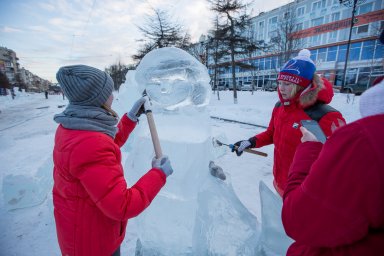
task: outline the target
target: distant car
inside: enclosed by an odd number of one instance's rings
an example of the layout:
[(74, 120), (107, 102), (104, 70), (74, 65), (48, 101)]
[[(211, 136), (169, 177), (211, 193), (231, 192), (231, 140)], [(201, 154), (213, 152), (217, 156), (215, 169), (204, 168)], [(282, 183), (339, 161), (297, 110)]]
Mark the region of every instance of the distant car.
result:
[(275, 81), (269, 81), (265, 84), (264, 89), (266, 91), (276, 91), (277, 89), (277, 82)]
[(370, 85), (366, 83), (358, 83), (354, 84), (351, 84), (347, 85), (342, 89), (344, 90), (339, 90), (343, 93), (352, 93), (356, 95), (360, 95), (366, 90), (370, 87)]
[(245, 81), (247, 82), (243, 82), (241, 89), (241, 90), (246, 91), (251, 91), (252, 89), (252, 82), (250, 81)]
[(220, 90), (226, 90), (228, 88), (226, 83), (222, 82), (219, 82), (217, 85), (217, 89)]

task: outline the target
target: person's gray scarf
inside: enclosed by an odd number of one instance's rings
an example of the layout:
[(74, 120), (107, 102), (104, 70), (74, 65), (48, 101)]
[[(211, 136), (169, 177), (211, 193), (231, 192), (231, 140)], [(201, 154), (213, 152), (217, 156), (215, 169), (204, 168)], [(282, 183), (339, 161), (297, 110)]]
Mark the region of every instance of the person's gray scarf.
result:
[(54, 116), (54, 121), (60, 124), (65, 128), (77, 130), (83, 130), (96, 131), (104, 133), (114, 138), (116, 134), (117, 130), (116, 126), (118, 119), (110, 114), (109, 112), (101, 107), (89, 106), (84, 106), (69, 104), (67, 108), (61, 113)]

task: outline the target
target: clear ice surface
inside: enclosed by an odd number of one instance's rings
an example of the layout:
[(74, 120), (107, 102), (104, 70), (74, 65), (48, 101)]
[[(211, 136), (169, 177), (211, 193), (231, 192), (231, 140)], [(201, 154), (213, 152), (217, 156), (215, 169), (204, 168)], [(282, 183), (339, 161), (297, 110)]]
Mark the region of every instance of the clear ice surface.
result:
[(136, 79), (140, 92), (145, 90), (151, 100), (160, 105), (169, 109), (181, 106), (190, 105), (203, 106), (208, 104), (210, 96), (210, 79), (206, 67), (188, 53), (178, 48), (172, 47), (166, 47), (164, 48), (156, 49), (148, 53), (141, 61), (136, 70)]

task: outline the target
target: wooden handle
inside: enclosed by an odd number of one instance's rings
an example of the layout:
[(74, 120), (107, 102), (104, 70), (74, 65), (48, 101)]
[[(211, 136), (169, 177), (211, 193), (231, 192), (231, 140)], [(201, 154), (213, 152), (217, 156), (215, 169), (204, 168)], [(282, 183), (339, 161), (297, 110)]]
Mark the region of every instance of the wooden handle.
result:
[(159, 140), (156, 128), (154, 121), (153, 116), (151, 111), (146, 111), (146, 114), (149, 127), (153, 144), (155, 152), (156, 158), (158, 159), (162, 157), (163, 156), (162, 151)]
[(269, 155), (267, 154), (266, 153), (255, 150), (249, 149), (244, 149), (245, 152), (254, 154), (266, 157)]

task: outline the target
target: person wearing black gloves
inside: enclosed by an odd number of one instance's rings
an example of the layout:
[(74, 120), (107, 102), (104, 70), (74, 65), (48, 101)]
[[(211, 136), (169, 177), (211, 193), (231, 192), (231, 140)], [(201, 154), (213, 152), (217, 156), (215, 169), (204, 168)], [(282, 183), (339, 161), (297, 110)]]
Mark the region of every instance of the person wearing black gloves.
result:
[(344, 125), (345, 121), (340, 112), (328, 105), (333, 97), (333, 89), (331, 83), (324, 78), (320, 78), (315, 72), (316, 68), (313, 62), (310, 58), (310, 50), (304, 49), (300, 51), (298, 56), (288, 61), (283, 67), (279, 73), (278, 78), (278, 93), (280, 100), (273, 109), (272, 116), (267, 130), (249, 139), (236, 142), (231, 150), (240, 156), (245, 149), (265, 146), (273, 143), (275, 147), (274, 152), (273, 181), (276, 191), (282, 196), (286, 186), (287, 182), (288, 171), (297, 147), (300, 143), (301, 133), (299, 129), (301, 120), (308, 120), (313, 119), (317, 121), (324, 132), (326, 136), (330, 136), (337, 128)]

